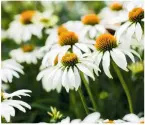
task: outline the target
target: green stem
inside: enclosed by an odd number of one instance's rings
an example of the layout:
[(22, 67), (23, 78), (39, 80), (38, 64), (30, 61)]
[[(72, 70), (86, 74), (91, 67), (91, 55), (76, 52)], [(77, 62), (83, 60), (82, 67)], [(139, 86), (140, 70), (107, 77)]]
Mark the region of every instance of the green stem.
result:
[(80, 73), (81, 77), (85, 86), (91, 101), (94, 109), (96, 111), (97, 108), (96, 103), (95, 104), (94, 98), (89, 87), (89, 85), (86, 80), (83, 73), (81, 71)]
[(131, 113), (133, 113), (133, 109), (131, 97), (129, 91), (129, 90), (126, 84), (120, 71), (114, 62), (113, 65), (114, 69), (117, 74), (119, 79), (126, 94), (129, 105), (129, 109)]
[(83, 105), (86, 113), (88, 116), (89, 112), (86, 104), (86, 102), (82, 93), (81, 88), (79, 88), (78, 91), (79, 94)]

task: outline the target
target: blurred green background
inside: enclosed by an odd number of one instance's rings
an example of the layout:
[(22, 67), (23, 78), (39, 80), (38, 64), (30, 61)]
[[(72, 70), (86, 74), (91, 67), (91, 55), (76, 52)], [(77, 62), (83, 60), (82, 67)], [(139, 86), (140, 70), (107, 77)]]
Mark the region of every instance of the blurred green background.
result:
[[(86, 115), (79, 97), (78, 92), (74, 91), (70, 91), (68, 94), (63, 87), (62, 91), (58, 94), (56, 91), (52, 91), (49, 93), (45, 92), (42, 87), (41, 82), (36, 82), (36, 77), (39, 72), (39, 68), (41, 63), (40, 59), (38, 65), (32, 65), (34, 64), (28, 65), (23, 63), (25, 75), (21, 75), (20, 79), (13, 78), (13, 83), (9, 84), (10, 88), (6, 92), (13, 92), (20, 89), (28, 89), (32, 90), (31, 98), (27, 97), (23, 97), (22, 100), (26, 101), (32, 106), (32, 110), (27, 110), (27, 112), (23, 113), (17, 110), (16, 117), (12, 118), (12, 122), (17, 123), (29, 123), (46, 122), (50, 122), (51, 118), (47, 113), (50, 109), (50, 106), (56, 107), (63, 115), (63, 117), (69, 116), (73, 119), (78, 118), (84, 118)], [(97, 13), (104, 7), (106, 6), (103, 1), (85, 2), (66, 1), (58, 2), (38, 2), (34, 1), (28, 2), (20, 1), (14, 2), (2, 1), (2, 19), (1, 21), (2, 29), (6, 30), (9, 26), (9, 24), (14, 18), (14, 16), (20, 13), (25, 10), (38, 10), (42, 12), (46, 10), (53, 10), (54, 14), (59, 17), (58, 25), (70, 20), (80, 20), (81, 16), (85, 14), (94, 12)], [(101, 113), (101, 117), (105, 119), (115, 119), (122, 118), (124, 115), (129, 113), (129, 110), (127, 101), (126, 96), (120, 83), (111, 66), (111, 71), (113, 76), (114, 76), (113, 80), (109, 80), (102, 72), (99, 77), (96, 78), (96, 81), (90, 81), (90, 87), (95, 98), (97, 106), (97, 110)], [(144, 111), (144, 96), (143, 71), (135, 74), (134, 75), (131, 71), (127, 73), (122, 70), (122, 73), (129, 88), (133, 102), (134, 113), (137, 114)], [(2, 40), (2, 61), (9, 58), (9, 52), (14, 49), (19, 47), (13, 40), (6, 38)], [(88, 104), (90, 113), (93, 111), (90, 100), (86, 91), (86, 90), (82, 84), (83, 93)], [(34, 37), (31, 41), (35, 41), (37, 46), (43, 46), (47, 37), (46, 34), (41, 40)]]

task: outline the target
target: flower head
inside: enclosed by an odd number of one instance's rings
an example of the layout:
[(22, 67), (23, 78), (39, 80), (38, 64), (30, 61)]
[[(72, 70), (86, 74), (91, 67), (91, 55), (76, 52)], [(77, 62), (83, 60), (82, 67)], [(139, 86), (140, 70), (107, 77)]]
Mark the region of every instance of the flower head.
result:
[(35, 46), (30, 44), (26, 44), (22, 46), (22, 50), (25, 52), (29, 52), (33, 51), (35, 47), (33, 47)]
[(128, 16), (130, 21), (133, 22), (137, 22), (141, 21), (144, 17), (144, 9), (140, 8), (141, 7), (137, 7), (133, 9), (129, 12)]
[(116, 3), (112, 3), (110, 6), (110, 9), (114, 11), (119, 11), (123, 9), (123, 8), (122, 4), (115, 2)]
[(39, 48), (34, 46), (30, 44), (26, 44), (20, 48), (12, 50), (10, 53), (10, 56), (14, 59), (20, 63), (25, 63), (26, 62), (28, 64), (32, 64), (30, 63), (37, 64), (38, 61), (37, 60), (42, 58), (43, 56), (43, 52), (39, 51), (40, 49)]
[(104, 34), (100, 35), (96, 40), (96, 42), (95, 46), (97, 50), (105, 52), (106, 51), (112, 50), (113, 48), (117, 47), (117, 41), (115, 37), (113, 35), (109, 34)]
[(4, 117), (7, 122), (10, 122), (10, 117), (13, 116), (14, 118), (15, 114), (15, 108), (16, 108), (25, 113), (26, 112), (25, 108), (31, 109), (31, 106), (25, 102), (20, 100), (13, 100), (12, 97), (16, 96), (20, 98), (22, 97), (20, 96), (30, 96), (28, 93), (32, 92), (29, 90), (19, 90), (10, 94), (6, 93), (1, 94), (1, 97), (3, 97), (3, 99), (0, 105), (1, 109), (1, 115), (3, 119)]
[(22, 12), (20, 16), (20, 22), (23, 24), (28, 24), (33, 23), (31, 21), (33, 16), (35, 15), (36, 11), (32, 10), (29, 10)]
[(73, 45), (78, 42), (78, 36), (73, 32), (63, 32), (59, 37), (59, 41), (58, 42), (61, 46), (68, 45)]
[(89, 14), (84, 16), (83, 16), (81, 20), (83, 23), (83, 24), (90, 25), (94, 25), (99, 23), (100, 21), (99, 17), (95, 14)]
[(126, 48), (127, 49), (121, 48), (122, 43), (121, 43), (118, 41), (117, 40), (113, 35), (109, 34), (104, 34), (100, 35), (96, 40), (96, 44), (95, 45), (96, 49), (94, 53), (94, 57), (96, 65), (99, 65), (101, 62), (102, 59), (102, 63), (103, 69), (105, 73), (109, 78), (113, 78), (111, 74), (110, 73), (110, 69), (109, 71), (110, 65), (110, 61), (113, 61), (110, 59), (110, 55), (111, 56), (114, 62), (122, 69), (126, 71), (128, 71), (127, 66), (127, 61), (125, 55), (128, 55), (133, 62), (135, 62), (134, 55), (133, 57), (132, 53), (136, 55), (139, 55), (137, 54), (136, 53), (136, 52), (130, 49)]
[(59, 35), (60, 35), (64, 32), (68, 32), (68, 29), (66, 28), (62, 25), (60, 26), (59, 26), (57, 30), (58, 34)]
[(78, 58), (76, 54), (72, 53), (67, 53), (63, 56), (61, 61), (64, 66), (75, 66), (76, 63), (78, 63)]
[(7, 82), (11, 83), (13, 79), (13, 77), (19, 78), (20, 77), (18, 73), (24, 74), (23, 70), (23, 66), (22, 66), (14, 60), (12, 59), (9, 59), (2, 61), (1, 65), (2, 63), (0, 72), (1, 74), (1, 78), (3, 82)]
[[(95, 78), (93, 73), (95, 72), (98, 75), (99, 68), (96, 67), (96, 65), (94, 65), (92, 60), (89, 59), (89, 56), (81, 55), (77, 55), (76, 53), (70, 52), (66, 52), (58, 61), (57, 65), (45, 65), (48, 68), (46, 68), (39, 73), (37, 77), (37, 80), (41, 80), (41, 78), (44, 85), (45, 85), (45, 89), (48, 91), (50, 91), (50, 87), (52, 89), (57, 89), (57, 87), (61, 88), (61, 86), (65, 87), (65, 88), (68, 93), (70, 89), (74, 89), (77, 91), (81, 83), (81, 78), (80, 73), (83, 73), (87, 78), (88, 76), (90, 77), (94, 80)], [(45, 83), (43, 82), (44, 80), (42, 79), (45, 79)], [(52, 62), (54, 63), (54, 59)], [(47, 60), (50, 61), (51, 59)], [(54, 77), (55, 74), (55, 79)], [(48, 64), (48, 62), (46, 63)]]

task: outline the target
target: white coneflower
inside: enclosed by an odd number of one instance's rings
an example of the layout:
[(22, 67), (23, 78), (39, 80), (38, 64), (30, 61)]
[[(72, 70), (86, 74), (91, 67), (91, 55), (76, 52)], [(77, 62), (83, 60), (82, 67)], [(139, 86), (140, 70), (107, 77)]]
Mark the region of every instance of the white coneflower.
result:
[(140, 56), (135, 52), (135, 51), (128, 48), (120, 48), (122, 47), (122, 43), (118, 43), (120, 42), (118, 41), (117, 40), (113, 35), (109, 34), (104, 34), (100, 35), (96, 40), (96, 42), (95, 46), (96, 50), (93, 55), (94, 55), (96, 65), (100, 65), (102, 59), (102, 63), (103, 69), (105, 73), (109, 78), (113, 78), (110, 72), (110, 62), (112, 58), (113, 60), (117, 65), (118, 66), (122, 69), (126, 71), (128, 71), (127, 66), (127, 61), (125, 55), (129, 56), (132, 61), (135, 62), (135, 60), (133, 54)]
[(103, 120), (103, 121), (99, 123), (108, 124), (115, 124), (118, 123), (116, 124), (124, 123), (126, 122), (120, 119), (116, 120), (112, 120), (106, 119), (107, 120)]
[[(81, 56), (74, 53), (68, 52), (62, 56), (61, 60), (59, 60), (55, 58), (53, 62), (54, 65), (55, 63), (55, 66), (50, 66), (45, 70), (40, 72), (40, 73), (37, 78), (37, 80), (39, 80), (43, 78), (45, 78), (45, 84), (46, 89), (52, 88), (56, 88), (57, 86), (61, 86), (65, 87), (66, 91), (69, 92), (69, 89), (73, 89), (78, 90), (79, 87), (81, 83), (80, 71), (81, 72), (87, 76), (91, 77), (94, 81), (95, 78), (93, 73), (93, 69), (94, 71), (97, 75), (99, 70), (93, 63), (93, 61), (85, 57), (85, 55), (81, 55)], [(43, 65), (48, 66), (48, 61), (50, 61), (49, 59), (47, 60), (43, 60)], [(46, 74), (47, 71), (47, 76)]]
[(123, 34), (126, 34), (130, 39), (134, 37), (139, 41), (141, 41), (141, 38), (142, 40), (144, 35), (143, 31), (144, 33), (143, 29), (144, 21), (143, 23), (144, 17), (144, 9), (140, 7), (135, 7), (137, 8), (133, 8), (130, 12), (129, 10), (128, 17), (126, 18), (124, 17), (123, 21), (125, 22), (120, 28), (117, 32), (117, 39), (120, 39)]
[(22, 48), (15, 49), (11, 51), (9, 52), (11, 53), (9, 53), (11, 57), (20, 63), (22, 63), (26, 62), (28, 64), (34, 63), (32, 64), (37, 64), (38, 61), (37, 60), (42, 58), (43, 57), (43, 53), (39, 51), (39, 48), (34, 46), (35, 45), (28, 44), (26, 44), (21, 47)]
[(64, 32), (60, 34), (62, 35), (60, 35), (58, 40), (57, 43), (56, 43), (51, 46), (51, 50), (47, 53), (46, 54), (44, 57), (44, 61), (48, 59), (50, 55), (54, 55), (52, 56), (54, 60), (56, 57), (57, 55), (59, 60), (68, 50), (69, 50), (77, 54), (77, 55), (81, 55), (83, 52), (88, 53), (90, 53), (92, 48), (93, 50), (94, 48), (95, 47), (91, 44), (94, 44), (94, 41), (86, 39), (83, 39), (79, 37), (76, 33), (68, 31), (69, 32)]
[(32, 35), (34, 35), (38, 37), (39, 38), (43, 37), (42, 36), (42, 27), (43, 29), (42, 25), (36, 24), (34, 24), (32, 19), (33, 19), (34, 16), (37, 12), (33, 10), (27, 10), (23, 12), (19, 15), (17, 15), (15, 20), (10, 23), (10, 26), (8, 30), (8, 36), (13, 39), (14, 39), (17, 44), (19, 44), (23, 42), (26, 42), (31, 39)]
[(124, 121), (132, 123), (140, 123), (144, 124), (144, 117), (138, 118), (140, 117), (132, 113), (125, 115), (123, 118)]
[(58, 17), (54, 15), (53, 14), (51, 11), (45, 11), (41, 13), (39, 12), (38, 12), (34, 15), (33, 20), (34, 23), (42, 25), (44, 27), (54, 26), (58, 21)]
[(106, 0), (107, 7), (103, 8), (99, 14), (100, 18), (102, 19), (101, 22), (101, 23), (105, 25), (105, 26), (107, 29), (109, 25), (109, 28), (113, 28), (111, 27), (112, 25), (114, 30), (115, 26), (117, 29), (120, 25), (120, 23), (116, 24), (115, 22), (117, 22), (115, 21), (125, 16), (127, 16), (127, 10), (125, 4), (126, 6), (126, 2), (118, 1), (113, 2), (115, 1), (111, 1), (107, 2)]
[[(82, 27), (83, 29), (83, 24), (79, 21), (69, 21), (59, 26), (55, 27), (51, 29), (47, 29), (46, 31), (47, 35), (48, 33), (49, 35), (47, 39), (44, 47), (42, 47), (43, 52), (44, 51), (47, 50), (47, 51), (55, 44), (59, 41), (59, 36), (64, 32), (72, 32), (76, 33), (79, 37), (81, 37)], [(74, 26), (75, 24), (75, 28)]]
[(92, 113), (86, 116), (83, 120), (79, 119), (70, 120), (70, 117), (66, 117), (65, 119), (61, 120), (60, 124), (61, 123), (97, 123), (97, 122), (100, 118), (100, 113), (99, 112), (95, 112), (93, 113)]
[(31, 91), (29, 90), (19, 90), (10, 94), (6, 93), (3, 93), (2, 91), (1, 96), (1, 101), (2, 101), (0, 105), (1, 107), (1, 116), (3, 119), (4, 117), (6, 121), (9, 122), (10, 122), (10, 117), (13, 116), (14, 118), (15, 114), (15, 108), (16, 108), (23, 112), (26, 112), (25, 108), (31, 109), (31, 106), (25, 102), (20, 100), (13, 100), (12, 97), (16, 96), (20, 98), (22, 97), (20, 96), (31, 96), (27, 93), (31, 93)]
[(86, 36), (92, 39), (94, 39), (99, 35), (106, 32), (106, 30), (104, 26), (100, 24), (100, 18), (95, 14), (89, 14), (84, 16), (83, 16), (81, 20), (84, 25), (82, 31), (82, 36), (86, 37)]
[(1, 76), (1, 80), (4, 82), (10, 82), (11, 84), (13, 77), (13, 76), (17, 78), (19, 78), (19, 74), (18, 73), (24, 74), (23, 69), (22, 71), (23, 67), (24, 66), (22, 66), (14, 60), (12, 59), (8, 59), (1, 62), (1, 68), (0, 72)]

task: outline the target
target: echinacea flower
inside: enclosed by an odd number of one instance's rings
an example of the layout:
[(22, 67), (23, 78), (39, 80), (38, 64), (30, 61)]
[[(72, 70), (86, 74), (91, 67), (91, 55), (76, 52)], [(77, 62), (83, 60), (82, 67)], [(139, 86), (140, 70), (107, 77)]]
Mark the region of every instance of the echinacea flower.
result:
[(65, 119), (61, 120), (60, 124), (61, 123), (95, 123), (99, 120), (100, 116), (100, 113), (99, 112), (95, 112), (93, 113), (92, 113), (86, 116), (83, 120), (79, 119), (70, 120), (70, 117), (66, 117)]
[(60, 34), (62, 35), (60, 35), (58, 40), (57, 43), (56, 43), (52, 45), (51, 46), (51, 50), (46, 53), (44, 57), (44, 60), (48, 60), (47, 59), (50, 55), (54, 55), (50, 57), (53, 57), (53, 62), (56, 57), (57, 55), (59, 60), (68, 50), (70, 50), (78, 55), (81, 55), (83, 53), (89, 53), (92, 51), (90, 50), (94, 48), (92, 44), (94, 44), (94, 41), (83, 38), (85, 39), (83, 39), (76, 34), (76, 33), (68, 31), (69, 32), (64, 32)]
[(100, 18), (102, 19), (101, 22), (101, 23), (105, 25), (105, 27), (108, 26), (114, 26), (112, 27), (116, 26), (120, 26), (120, 22), (119, 24), (116, 24), (116, 19), (120, 18), (119, 19), (125, 16), (128, 16), (126, 15), (127, 11), (125, 4), (126, 6), (126, 2), (118, 1), (106, 1), (107, 7), (103, 8), (99, 14)]
[(4, 117), (6, 121), (9, 122), (10, 122), (10, 117), (13, 116), (14, 118), (15, 114), (15, 108), (16, 108), (23, 112), (26, 112), (25, 108), (31, 109), (31, 106), (25, 102), (20, 100), (13, 100), (12, 97), (16, 96), (20, 98), (22, 97), (20, 96), (30, 96), (28, 93), (32, 92), (29, 90), (19, 90), (10, 94), (6, 93), (3, 93), (2, 91), (1, 95), (1, 99), (2, 101), (0, 105), (1, 107), (1, 116), (3, 119)]
[(69, 21), (59, 26), (55, 27), (51, 29), (47, 29), (46, 31), (47, 35), (48, 33), (49, 35), (47, 39), (44, 47), (42, 48), (45, 49), (46, 47), (46, 50), (49, 50), (53, 44), (55, 44), (59, 41), (59, 37), (62, 33), (67, 32), (67, 31), (76, 33), (79, 37), (81, 37), (81, 33), (83, 26), (83, 24), (79, 21)]
[(38, 12), (34, 15), (33, 20), (34, 23), (42, 25), (44, 27), (54, 26), (58, 21), (58, 17), (54, 15), (53, 14), (51, 11), (45, 11), (41, 13), (39, 12)]
[(57, 86), (61, 86), (65, 87), (65, 88), (68, 93), (70, 88), (71, 89), (75, 88), (76, 92), (81, 84), (81, 79), (80, 72), (81, 72), (87, 76), (91, 77), (94, 81), (95, 78), (93, 73), (93, 69), (98, 76), (98, 73), (99, 69), (94, 65), (92, 60), (88, 59), (85, 55), (81, 55), (81, 56), (71, 52), (67, 52), (62, 56), (60, 60), (57, 59), (58, 57), (53, 60), (53, 64), (51, 64), (55, 66), (49, 66), (48, 65), (48, 63), (51, 59), (50, 58), (46, 59), (44, 59), (42, 63), (43, 63), (44, 66), (48, 66), (48, 67), (49, 68), (44, 69), (44, 71), (41, 71), (37, 77), (37, 80), (44, 79), (45, 79), (45, 89), (50, 88), (56, 88)]
[(41, 26), (43, 25), (35, 24), (33, 22), (33, 18), (34, 16), (37, 12), (33, 10), (27, 10), (21, 13), (21, 14), (16, 16), (15, 20), (10, 23), (10, 26), (8, 30), (8, 36), (13, 39), (14, 39), (17, 44), (19, 44), (23, 42), (26, 42), (31, 39), (32, 35), (36, 36), (36, 37), (40, 38), (42, 37), (42, 33), (41, 32), (43, 27)]
[(138, 116), (132, 113), (125, 115), (123, 118), (124, 121), (132, 123), (140, 123), (144, 124), (144, 117), (139, 118)]
[(113, 78), (110, 72), (110, 63), (111, 59), (122, 69), (126, 71), (128, 71), (127, 66), (127, 61), (125, 55), (129, 56), (132, 61), (135, 62), (135, 60), (133, 54), (137, 55), (138, 56), (139, 56), (135, 51), (129, 48), (128, 48), (123, 47), (122, 49), (122, 42), (118, 41), (117, 41), (116, 37), (112, 36), (114, 35), (108, 34), (103, 34), (99, 36), (96, 40), (95, 49), (96, 47), (96, 49), (93, 55), (94, 55), (95, 63), (99, 66), (101, 62), (102, 59), (102, 63), (103, 69), (105, 73), (109, 78)]
[(38, 61), (37, 60), (42, 58), (43, 57), (43, 53), (39, 51), (39, 47), (35, 47), (35, 46), (30, 44), (26, 44), (21, 47), (22, 48), (15, 49), (11, 51), (9, 52), (11, 53), (9, 53), (11, 57), (20, 63), (22, 63), (26, 62), (28, 64), (34, 63), (32, 64), (37, 64)]
[(106, 32), (106, 30), (104, 26), (100, 24), (100, 18), (95, 14), (90, 14), (83, 16), (81, 19), (81, 20), (84, 25), (82, 29), (82, 35), (83, 37), (87, 37), (91, 39), (95, 39), (97, 36)]
[(1, 68), (0, 72), (1, 76), (1, 80), (4, 82), (10, 82), (11, 84), (13, 77), (13, 76), (17, 78), (19, 78), (19, 74), (18, 73), (24, 74), (23, 70), (23, 66), (22, 66), (14, 60), (12, 59), (8, 59), (1, 62)]
[(124, 123), (126, 122), (120, 119), (116, 120), (112, 120), (106, 119), (107, 120), (103, 120), (103, 121), (99, 123), (108, 124), (116, 124), (119, 123), (117, 124)]
[(128, 17), (123, 19), (124, 23), (125, 22), (120, 28), (117, 32), (117, 39), (120, 39), (121, 36), (125, 34), (129, 37), (127, 38), (131, 38), (130, 39), (134, 37), (139, 41), (141, 41), (141, 38), (142, 40), (144, 35), (143, 31), (144, 33), (143, 29), (144, 21), (143, 23), (144, 17), (144, 9), (140, 7), (135, 7), (137, 8), (133, 8), (130, 12), (129, 10)]

